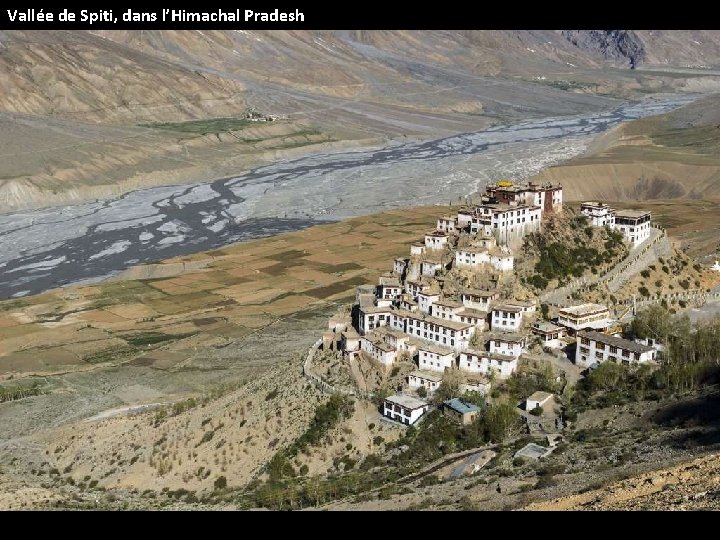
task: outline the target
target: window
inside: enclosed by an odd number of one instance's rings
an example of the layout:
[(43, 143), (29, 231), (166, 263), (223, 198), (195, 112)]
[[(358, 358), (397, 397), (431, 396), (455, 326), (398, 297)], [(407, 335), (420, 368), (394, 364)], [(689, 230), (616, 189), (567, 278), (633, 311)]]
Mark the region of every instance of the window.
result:
[(583, 337), (581, 339), (581, 344), (584, 345), (589, 346), (590, 342), (591, 341), (587, 338)]
[(610, 353), (613, 354), (617, 354), (617, 348), (618, 347), (610, 345)]
[(629, 351), (625, 350), (622, 351), (622, 356), (626, 358), (629, 357)]

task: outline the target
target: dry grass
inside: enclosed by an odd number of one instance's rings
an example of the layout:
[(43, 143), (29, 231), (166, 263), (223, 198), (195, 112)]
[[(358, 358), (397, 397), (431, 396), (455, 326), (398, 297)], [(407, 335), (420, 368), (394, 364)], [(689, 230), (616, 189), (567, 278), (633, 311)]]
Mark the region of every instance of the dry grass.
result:
[[(178, 361), (188, 354), (189, 344), (199, 348), (217, 343), (218, 339), (246, 336), (280, 318), (351, 299), (356, 285), (372, 282), (383, 271), (390, 270), (393, 258), (408, 253), (408, 245), (434, 224), (436, 217), (447, 212), (447, 207), (429, 207), (364, 217), (228, 247), (222, 250), (175, 259), (128, 274), (141, 274), (151, 279), (118, 281), (95, 286), (64, 289), (21, 300), (0, 302), (0, 375), (47, 374), (99, 364), (111, 364), (140, 357), (158, 349), (177, 352)], [(182, 274), (153, 279), (152, 274), (167, 275), (163, 267), (182, 267), (197, 268)], [(355, 231), (364, 229), (373, 230), (372, 237)]]

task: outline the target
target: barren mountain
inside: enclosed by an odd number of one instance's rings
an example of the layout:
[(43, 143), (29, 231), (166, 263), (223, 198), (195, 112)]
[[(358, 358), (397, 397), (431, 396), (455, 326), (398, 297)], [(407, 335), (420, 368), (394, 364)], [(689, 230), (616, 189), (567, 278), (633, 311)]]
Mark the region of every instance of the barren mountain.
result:
[[(429, 138), (480, 130), (492, 124), (539, 117), (587, 113), (617, 106), (619, 99), (638, 97), (650, 92), (707, 91), (720, 85), (716, 70), (686, 68), (720, 64), (720, 32), (612, 31), (124, 31), (80, 32), (46, 31), (22, 32), (0, 32), (0, 141), (3, 159), (0, 168), (0, 200), (10, 209), (25, 205), (62, 204), (80, 199), (103, 198), (147, 185), (215, 179), (293, 152), (306, 152), (332, 140), (364, 144), (405, 136)], [(176, 130), (157, 130), (158, 123), (241, 117), (248, 108), (289, 118), (279, 131), (250, 132), (241, 125), (212, 126), (204, 132), (178, 124)]]
[(574, 201), (597, 199), (612, 201), (642, 201), (658, 199), (695, 199), (720, 197), (720, 161), (717, 153), (720, 148), (720, 114), (718, 110), (720, 95), (708, 97), (666, 114), (642, 119), (620, 125), (601, 136), (593, 143), (585, 156), (571, 160), (559, 166), (546, 169), (535, 178), (541, 181), (557, 181), (563, 183), (566, 199)]

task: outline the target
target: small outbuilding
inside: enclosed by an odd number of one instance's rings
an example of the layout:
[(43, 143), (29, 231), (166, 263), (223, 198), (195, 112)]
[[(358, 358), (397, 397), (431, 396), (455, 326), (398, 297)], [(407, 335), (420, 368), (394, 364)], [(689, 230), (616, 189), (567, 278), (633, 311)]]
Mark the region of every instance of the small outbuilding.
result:
[(537, 391), (527, 398), (526, 403), (526, 410), (529, 411), (539, 407), (542, 408), (554, 397), (554, 394), (541, 391)]
[(458, 398), (454, 398), (443, 403), (443, 413), (447, 416), (454, 418), (459, 421), (464, 425), (468, 425), (474, 421), (480, 413), (481, 409), (476, 405), (464, 401)]

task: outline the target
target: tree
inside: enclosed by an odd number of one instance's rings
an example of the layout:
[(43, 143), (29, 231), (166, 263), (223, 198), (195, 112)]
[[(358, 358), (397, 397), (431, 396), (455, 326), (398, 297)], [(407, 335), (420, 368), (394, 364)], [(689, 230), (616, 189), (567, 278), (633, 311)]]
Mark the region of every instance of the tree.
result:
[(550, 319), (549, 314), (549, 308), (548, 304), (543, 303), (540, 307), (541, 307), (541, 314), (544, 320), (548, 320)]
[(637, 338), (645, 339), (650, 338), (665, 343), (672, 331), (674, 323), (673, 318), (669, 311), (660, 305), (653, 305), (643, 310), (639, 311), (633, 320), (631, 326), (632, 334)]
[(215, 489), (220, 490), (225, 489), (227, 486), (227, 478), (224, 476), (220, 476), (214, 481), (214, 485)]
[(425, 387), (424, 386), (420, 386), (417, 391), (417, 395), (422, 398), (428, 397), (427, 396), (427, 391)]
[(462, 381), (462, 376), (459, 370), (455, 369), (447, 369), (443, 375), (443, 378), (441, 383), (433, 397), (433, 401), (438, 404), (458, 396), (459, 394), (459, 388)]
[(486, 435), (488, 439), (494, 442), (502, 442), (519, 428), (519, 415), (515, 406), (507, 401), (505, 401), (489, 406), (486, 413), (483, 418)]

